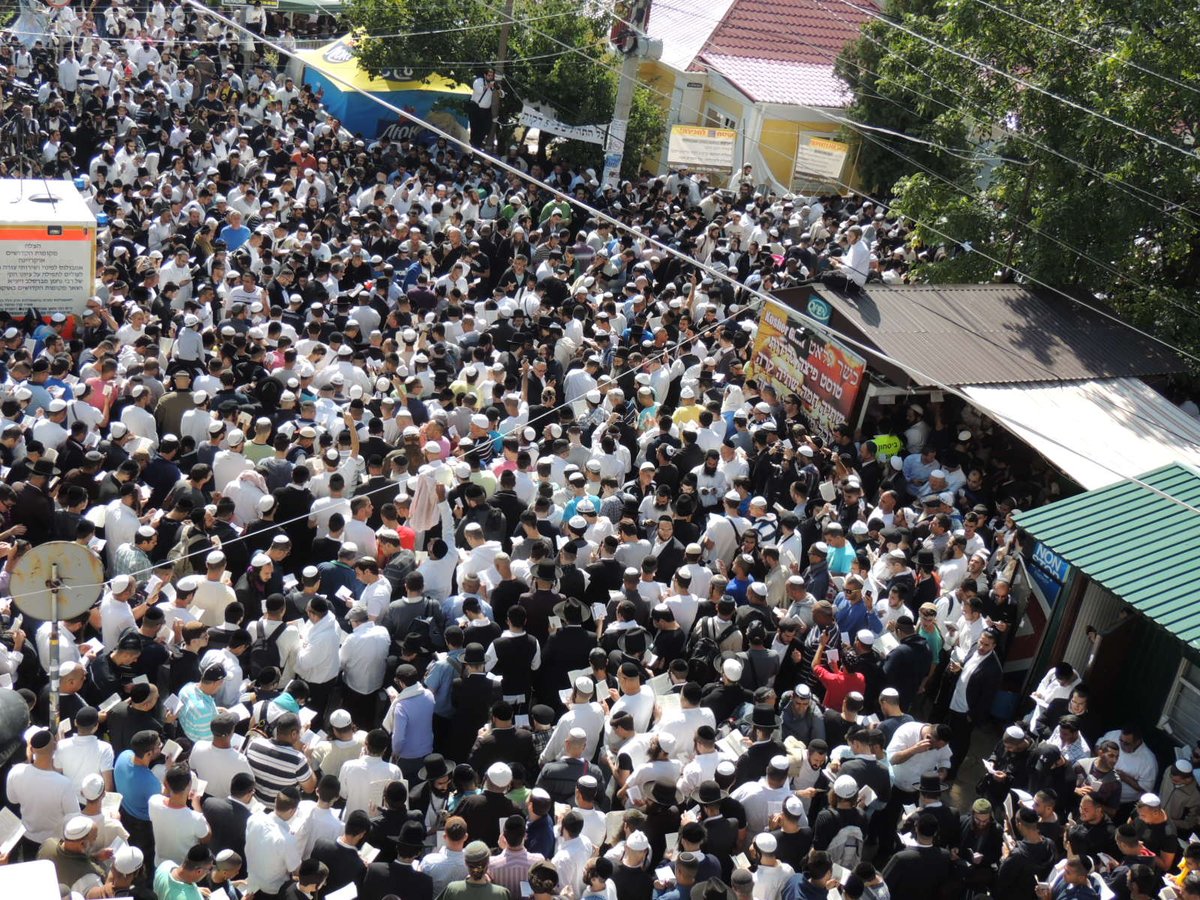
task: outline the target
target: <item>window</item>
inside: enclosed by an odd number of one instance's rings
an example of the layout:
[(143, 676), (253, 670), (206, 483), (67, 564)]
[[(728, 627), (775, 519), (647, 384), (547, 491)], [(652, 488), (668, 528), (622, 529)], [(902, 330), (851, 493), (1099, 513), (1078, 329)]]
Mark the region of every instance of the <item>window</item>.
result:
[(1165, 705), (1159, 726), (1187, 746), (1194, 746), (1200, 738), (1200, 669), (1185, 660), (1181, 664), (1174, 688)]
[(705, 113), (705, 123), (706, 127), (736, 130), (738, 126), (737, 120), (728, 116), (720, 109), (712, 104), (708, 104)]

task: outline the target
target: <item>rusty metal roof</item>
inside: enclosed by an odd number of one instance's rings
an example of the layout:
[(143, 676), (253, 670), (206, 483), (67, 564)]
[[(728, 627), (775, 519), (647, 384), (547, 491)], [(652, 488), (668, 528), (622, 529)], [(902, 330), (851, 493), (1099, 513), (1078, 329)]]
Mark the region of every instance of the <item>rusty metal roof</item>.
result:
[(919, 371), (939, 384), (956, 385), (1076, 380), (1100, 378), (1152, 376), (1187, 371), (1184, 361), (1173, 351), (1139, 334), (1135, 330), (1055, 293), (1014, 285), (955, 285), (887, 286), (871, 285), (852, 298), (819, 286), (818, 292), (835, 307), (832, 327), (851, 332), (894, 359), (903, 369)]

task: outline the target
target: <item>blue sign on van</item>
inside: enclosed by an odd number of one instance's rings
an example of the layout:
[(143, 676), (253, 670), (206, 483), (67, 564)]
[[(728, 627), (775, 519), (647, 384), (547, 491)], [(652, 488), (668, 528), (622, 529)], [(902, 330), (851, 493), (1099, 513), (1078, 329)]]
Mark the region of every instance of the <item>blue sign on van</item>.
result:
[(824, 325), (829, 325), (832, 314), (832, 306), (827, 302), (814, 293), (808, 299), (805, 312), (809, 317)]

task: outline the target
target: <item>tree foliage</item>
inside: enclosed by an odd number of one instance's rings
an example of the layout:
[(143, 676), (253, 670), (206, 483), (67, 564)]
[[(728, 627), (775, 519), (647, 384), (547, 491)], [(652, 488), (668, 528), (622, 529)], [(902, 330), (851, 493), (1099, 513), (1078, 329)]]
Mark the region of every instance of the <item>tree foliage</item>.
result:
[[(617, 89), (617, 73), (621, 60), (608, 48), (609, 15), (596, 7), (573, 0), (515, 0), (505, 71), (505, 93), (498, 120), (512, 121), (524, 101), (553, 110), (557, 118), (569, 124), (608, 123), (612, 118)], [(365, 69), (375, 74), (411, 68), (414, 78), (425, 78), (434, 73), (469, 85), (484, 67), (496, 61), (503, 22), (507, 21), (501, 0), (425, 0), (348, 0), (345, 14), (357, 32), (357, 49)], [(635, 171), (641, 156), (636, 154), (660, 142), (666, 119), (646, 109), (647, 103), (636, 96), (627, 139), (626, 166)], [(567, 140), (555, 146), (562, 158), (599, 164), (603, 148)]]
[[(944, 259), (926, 266), (923, 275), (937, 281), (990, 278), (1001, 265), (963, 250), (964, 243), (1044, 283), (1062, 288), (1079, 288), (1106, 299), (1139, 326), (1197, 353), (1200, 347), (1200, 161), (1130, 132), (1123, 124), (1185, 149), (1193, 146), (1200, 121), (1200, 64), (1193, 48), (1200, 6), (1155, 0), (1133, 4), (1098, 0), (1049, 5), (1028, 0), (891, 0), (887, 16), (924, 40), (883, 21), (870, 21), (839, 61), (839, 70), (855, 92), (850, 118), (940, 145), (935, 148), (878, 131), (857, 133), (868, 191), (884, 196), (895, 193), (895, 208), (918, 221), (917, 232), (930, 245), (946, 244)], [(987, 64), (992, 72), (946, 48)]]

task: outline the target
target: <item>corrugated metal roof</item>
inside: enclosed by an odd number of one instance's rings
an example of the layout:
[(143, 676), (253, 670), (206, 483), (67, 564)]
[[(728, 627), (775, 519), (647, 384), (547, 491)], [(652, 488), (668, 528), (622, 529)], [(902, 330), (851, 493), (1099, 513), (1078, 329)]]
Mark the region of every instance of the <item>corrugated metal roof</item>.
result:
[(700, 52), (789, 62), (830, 65), (846, 45), (858, 37), (862, 25), (868, 18), (868, 10), (877, 12), (877, 7), (869, 3), (864, 4), (862, 11), (836, 2), (836, 9), (815, 0), (736, 0), (704, 44)]
[(817, 290), (836, 308), (835, 327), (846, 323), (903, 367), (913, 367), (937, 383), (953, 385), (1054, 381), (1147, 376), (1187, 371), (1179, 355), (1123, 325), (1056, 294), (1017, 285), (927, 285), (890, 287), (871, 285), (851, 299), (824, 287)]
[(730, 56), (706, 52), (696, 58), (725, 77), (754, 102), (830, 108), (845, 108), (853, 96), (845, 83), (835, 76), (833, 64), (796, 63), (745, 57)]
[(992, 416), (1086, 489), (1100, 488), (1155, 467), (1179, 462), (1200, 466), (1200, 421), (1187, 414), (1138, 378), (963, 386), (976, 407)]
[(686, 71), (735, 0), (707, 0), (702, 10), (690, 9), (684, 0), (676, 0), (680, 5), (667, 2), (652, 5), (647, 25), (648, 36), (663, 40), (663, 53), (661, 60), (664, 64), (678, 71)]
[(1200, 649), (1200, 593), (1195, 576), (1194, 549), (1200, 546), (1200, 503), (1200, 470), (1174, 463), (1142, 475), (1139, 479), (1168, 497), (1132, 481), (1125, 481), (1020, 514), (1017, 519), (1020, 526), (1084, 573), (1191, 646)]

